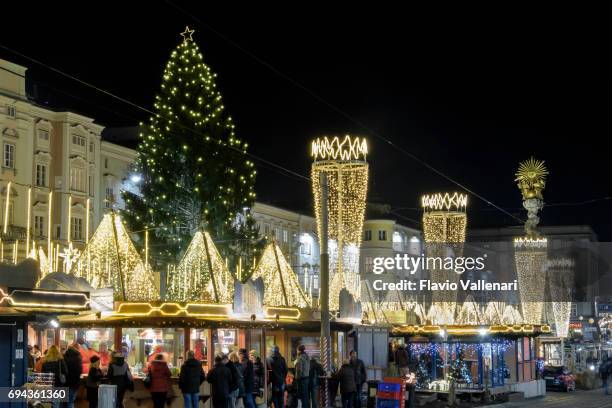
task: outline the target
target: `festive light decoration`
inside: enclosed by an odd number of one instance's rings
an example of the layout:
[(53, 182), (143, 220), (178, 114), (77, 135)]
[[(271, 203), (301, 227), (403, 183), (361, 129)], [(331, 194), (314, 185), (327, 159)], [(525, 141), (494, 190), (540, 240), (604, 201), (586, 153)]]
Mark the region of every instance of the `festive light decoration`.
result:
[[(467, 224), (466, 208), (468, 199), (466, 195), (455, 192), (451, 194), (447, 193), (443, 194), (439, 193), (422, 196), (421, 203), (424, 209), (423, 218), (423, 231), (426, 244), (425, 248), (426, 256), (431, 257), (462, 256)], [(455, 319), (457, 290), (442, 292), (436, 291), (432, 292), (432, 305), (428, 314), (428, 320), (436, 324), (455, 324)], [(451, 270), (439, 269), (430, 269), (430, 281), (435, 282), (444, 282), (448, 281), (454, 283), (458, 282), (459, 276)]]
[(551, 303), (555, 325), (555, 330), (558, 337), (564, 338), (568, 337), (569, 331), (569, 324), (571, 313), (571, 294), (574, 283), (574, 260), (567, 258), (562, 258), (547, 261), (547, 270), (549, 278), (549, 286), (551, 295), (553, 298)]
[(133, 301), (147, 301), (159, 298), (159, 292), (155, 285), (152, 273), (146, 269), (119, 216), (112, 212), (105, 215), (89, 242), (76, 261), (72, 263), (70, 273), (76, 276), (85, 278), (93, 288), (113, 287), (116, 300)]
[(50, 269), (49, 265), (49, 261), (47, 256), (42, 248), (43, 247), (39, 247), (37, 251), (35, 243), (34, 242), (32, 248), (27, 257), (38, 261), (40, 274), (39, 278), (35, 286), (38, 287), (40, 282), (45, 275), (48, 270)]
[(325, 137), (314, 140), (311, 145), (311, 155), (315, 160), (339, 160), (344, 161), (357, 160), (361, 160), (365, 161), (368, 151), (367, 143), (365, 139), (353, 138), (347, 134), (342, 140), (337, 136), (331, 139)]
[[(53, 271), (53, 246), (51, 238), (52, 236), (52, 224), (53, 226), (52, 215), (53, 191), (51, 190), (48, 196), (48, 215), (47, 238), (47, 255), (49, 259), (48, 265), (49, 269), (45, 272), (52, 273)], [(45, 273), (41, 270), (42, 275), (41, 279), (45, 277)]]
[(365, 161), (367, 150), (367, 142), (361, 138), (352, 138), (348, 135), (341, 141), (337, 136), (331, 140), (325, 137), (312, 142), (312, 154), (314, 160), (311, 171), (312, 186), (319, 237), (322, 237), (322, 220), (320, 175), (324, 172), (327, 176), (328, 190), (328, 249), (330, 257), (330, 308), (338, 311), (340, 291), (344, 288), (357, 300), (361, 297), (359, 273), (359, 248), (361, 243), (368, 182), (368, 165)]
[(302, 308), (310, 306), (311, 301), (304, 293), (301, 287), (297, 276), (284, 256), (275, 241), (271, 241), (266, 247), (263, 252), (262, 256), (253, 273), (252, 279), (260, 278), (263, 280), (264, 292), (263, 304), (269, 306), (292, 306)]
[(74, 247), (71, 241), (68, 246), (64, 248), (63, 252), (59, 254), (59, 257), (64, 259), (63, 264), (63, 269), (66, 273), (71, 270), (72, 264), (79, 258), (80, 254), (80, 250)]
[(183, 302), (200, 301), (211, 303), (227, 304), (233, 302), (234, 288), (234, 279), (218, 251), (210, 235), (206, 232), (197, 231), (179, 264), (172, 273), (167, 295), (170, 300)]
[(161, 88), (153, 104), (154, 113), (146, 124), (141, 124), (138, 156), (133, 170), (140, 180), (138, 194), (127, 190), (122, 192), (127, 208), (122, 212), (131, 230), (150, 230), (149, 239), (151, 247), (158, 249), (150, 253), (150, 262), (174, 263), (198, 230), (204, 229), (220, 240), (231, 243), (220, 248), (233, 263), (242, 256), (247, 272), (252, 269), (251, 261), (256, 250), (257, 232), (250, 211), (255, 199), (254, 187), (256, 176), (255, 164), (247, 157), (248, 144), (236, 136), (235, 124), (227, 111), (216, 82), (218, 77), (205, 62), (201, 51), (192, 36), (194, 31), (187, 27), (182, 34), (183, 40), (171, 53), (163, 73)]
[(544, 268), (547, 258), (547, 240), (538, 233), (536, 229), (539, 222), (538, 212), (544, 206), (542, 193), (545, 185), (545, 177), (548, 173), (543, 161), (536, 161), (533, 157), (526, 161), (521, 163), (516, 173), (516, 180), (523, 198), (523, 205), (529, 214), (525, 226), (526, 236), (514, 238), (515, 252), (515, 262), (519, 286), (523, 319), (525, 323), (536, 324), (541, 323), (546, 277)]
[(30, 249), (30, 241), (31, 219), (31, 207), (32, 189), (30, 186), (28, 189), (27, 208), (27, 212), (26, 217), (27, 215), (26, 226), (26, 246), (25, 251), (26, 255), (29, 253)]

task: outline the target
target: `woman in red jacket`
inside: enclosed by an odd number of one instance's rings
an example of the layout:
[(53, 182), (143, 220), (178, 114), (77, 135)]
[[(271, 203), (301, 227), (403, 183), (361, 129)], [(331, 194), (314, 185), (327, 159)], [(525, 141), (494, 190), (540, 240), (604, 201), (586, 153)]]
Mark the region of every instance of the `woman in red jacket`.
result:
[(150, 390), (155, 408), (164, 408), (168, 391), (170, 386), (169, 381), (171, 373), (166, 362), (162, 354), (157, 354), (154, 360), (149, 364), (148, 371), (151, 378), (151, 383)]

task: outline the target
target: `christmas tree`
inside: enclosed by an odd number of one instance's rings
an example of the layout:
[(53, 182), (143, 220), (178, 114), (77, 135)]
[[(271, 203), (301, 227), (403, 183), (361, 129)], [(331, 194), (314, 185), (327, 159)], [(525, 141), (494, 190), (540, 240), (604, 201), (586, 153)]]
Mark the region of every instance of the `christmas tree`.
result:
[(123, 191), (126, 208), (124, 216), (132, 231), (150, 230), (151, 256), (161, 262), (176, 262), (196, 231), (205, 228), (215, 239), (230, 243), (223, 248), (226, 257), (243, 256), (245, 261), (253, 259), (252, 244), (257, 235), (249, 212), (255, 198), (254, 185), (256, 174), (254, 164), (247, 155), (247, 143), (237, 138), (232, 118), (226, 112), (216, 81), (216, 74), (204, 63), (202, 54), (192, 37), (194, 31), (187, 28), (183, 34), (183, 41), (172, 52), (165, 68), (160, 91), (154, 102), (154, 114), (146, 125), (141, 123), (140, 141), (134, 170), (140, 175), (140, 193)]
[(424, 389), (428, 389), (431, 381), (430, 372), (428, 368), (423, 354), (421, 356), (418, 363), (416, 375), (416, 384), (417, 388)]

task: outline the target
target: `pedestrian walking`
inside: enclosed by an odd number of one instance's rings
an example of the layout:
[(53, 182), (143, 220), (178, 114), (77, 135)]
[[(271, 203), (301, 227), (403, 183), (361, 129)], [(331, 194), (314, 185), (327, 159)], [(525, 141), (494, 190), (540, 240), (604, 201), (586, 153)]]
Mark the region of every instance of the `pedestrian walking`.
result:
[(67, 408), (74, 408), (74, 404), (80, 383), (80, 378), (83, 371), (83, 362), (81, 353), (78, 344), (72, 343), (66, 350), (64, 354), (64, 360), (66, 364), (67, 370), (65, 387), (68, 387), (68, 397)]
[(299, 345), (297, 358), (295, 362), (295, 378), (298, 397), (301, 402), (301, 408), (309, 408), (309, 385), (310, 363), (309, 358), (305, 350), (305, 345)]
[(223, 358), (220, 356), (216, 356), (214, 362), (213, 368), (208, 372), (207, 381), (211, 386), (211, 394), (212, 408), (228, 408), (230, 388), (230, 384), (232, 375), (230, 370), (223, 362)]
[(183, 395), (184, 403), (184, 408), (198, 408), (199, 404), (200, 391), (200, 387), (206, 378), (201, 362), (195, 358), (195, 352), (190, 350), (186, 354), (186, 360), (180, 368), (179, 383), (179, 387)]
[[(65, 387), (66, 377), (68, 370), (64, 360), (57, 346), (53, 345), (46, 350), (45, 357), (41, 358), (42, 363), (40, 372), (45, 373), (52, 373), (54, 376), (54, 387)], [(52, 403), (53, 408), (59, 408), (59, 401), (54, 400)]]
[(354, 370), (355, 374), (356, 391), (355, 393), (354, 408), (361, 408), (361, 404), (363, 388), (364, 383), (367, 381), (367, 374), (364, 362), (358, 358), (357, 351), (353, 350), (349, 353), (350, 359), (350, 367)]
[(310, 359), (309, 376), (309, 394), (310, 408), (318, 408), (319, 390), (320, 377), (325, 374), (322, 366), (318, 360), (314, 356)]
[(154, 359), (149, 363), (148, 372), (151, 378), (151, 382), (149, 390), (153, 400), (154, 408), (163, 408), (166, 402), (167, 394), (169, 390), (169, 381), (171, 374), (166, 361), (164, 359), (164, 355), (160, 353), (156, 355)]
[(88, 374), (85, 385), (86, 385), (87, 399), (89, 404), (89, 408), (97, 408), (98, 404), (98, 389), (100, 384), (103, 377), (102, 372), (100, 368), (101, 363), (100, 358), (96, 356), (92, 356), (90, 359), (90, 366)]
[(250, 360), (246, 349), (243, 348), (239, 350), (239, 360), (242, 367), (243, 378), (244, 382), (244, 396), (243, 398), (245, 408), (255, 408), (254, 395), (254, 365)]
[(106, 376), (111, 384), (116, 386), (116, 408), (123, 408), (123, 401), (125, 393), (128, 389), (133, 391), (133, 379), (128, 365), (125, 361), (125, 358), (122, 352), (113, 352), (111, 363), (109, 365)]
[(356, 387), (355, 372), (351, 366), (349, 360), (345, 359), (340, 369), (335, 375), (335, 376), (339, 382), (341, 396), (342, 406), (344, 408), (353, 408), (353, 403), (355, 399)]
[(272, 403), (275, 408), (284, 408), (284, 402), (285, 382), (288, 370), (285, 359), (280, 354), (279, 347), (275, 345), (271, 350), (271, 354), (266, 363), (269, 374), (269, 382), (272, 388)]

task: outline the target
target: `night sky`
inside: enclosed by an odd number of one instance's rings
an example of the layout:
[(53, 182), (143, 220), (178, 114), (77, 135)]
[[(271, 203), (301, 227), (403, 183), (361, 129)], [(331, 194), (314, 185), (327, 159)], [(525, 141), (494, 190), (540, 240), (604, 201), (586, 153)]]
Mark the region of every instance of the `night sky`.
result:
[[(208, 63), (218, 75), (218, 83), (241, 138), (249, 141), (252, 153), (301, 174), (310, 175), (309, 142), (313, 137), (349, 133), (367, 137), (370, 145), (370, 202), (389, 204), (402, 223), (413, 227), (420, 217), (418, 197), (423, 193), (459, 188), (386, 143), (379, 134), (508, 211), (524, 218), (520, 194), (513, 181), (518, 162), (533, 156), (546, 161), (550, 174), (544, 196), (549, 205), (541, 215), (543, 225), (590, 224), (602, 240), (611, 240), (612, 199), (575, 204), (611, 196), (610, 69), (604, 62), (612, 44), (576, 15), (556, 16), (549, 11), (512, 14), (508, 11), (479, 10), (401, 10), (388, 7), (338, 10), (307, 8), (264, 7), (261, 2), (249, 9), (237, 4), (225, 10), (211, 9), (208, 2), (178, 2), (190, 15), (163, 1), (141, 2), (139, 8), (117, 1), (48, 5), (13, 2), (3, 5), (4, 20), (0, 26), (0, 44), (150, 109), (160, 84), (162, 70), (172, 49), (182, 40), (179, 34), (189, 23)], [(134, 125), (149, 115), (28, 61), (1, 47), (0, 57), (27, 66), (39, 102), (80, 112), (109, 127)], [(258, 200), (310, 213), (312, 202), (309, 183), (257, 163), (259, 172), (257, 186)], [(471, 226), (517, 225), (517, 221), (472, 196), (468, 211)]]

